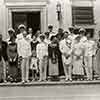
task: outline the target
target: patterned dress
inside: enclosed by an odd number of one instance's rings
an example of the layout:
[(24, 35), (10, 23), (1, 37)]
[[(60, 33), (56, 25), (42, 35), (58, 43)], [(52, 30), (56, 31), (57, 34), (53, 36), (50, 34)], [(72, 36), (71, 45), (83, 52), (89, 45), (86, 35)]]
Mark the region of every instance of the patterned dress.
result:
[(4, 72), (5, 74), (7, 73), (3, 71), (6, 71), (6, 68), (3, 67), (6, 67), (5, 63), (6, 65), (5, 61), (9, 60), (7, 58), (7, 43), (4, 41), (2, 41), (0, 45), (0, 83), (4, 78)]
[(58, 66), (58, 59), (59, 51), (59, 47), (57, 43), (53, 43), (55, 44), (52, 43), (51, 44), (50, 43), (48, 47), (49, 59), (49, 75), (51, 76), (55, 76), (59, 75)]
[(17, 44), (15, 43), (9, 42), (8, 45), (7, 51), (8, 57), (8, 61), (9, 65), (8, 70), (8, 76), (12, 78), (12, 81), (15, 81), (17, 77), (18, 71), (18, 59), (17, 48)]

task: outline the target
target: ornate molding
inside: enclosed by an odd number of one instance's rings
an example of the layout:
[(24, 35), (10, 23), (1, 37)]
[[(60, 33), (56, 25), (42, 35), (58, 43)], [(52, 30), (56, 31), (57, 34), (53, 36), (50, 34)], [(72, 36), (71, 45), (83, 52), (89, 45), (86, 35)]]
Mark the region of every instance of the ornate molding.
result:
[(15, 7), (13, 8), (18, 7), (25, 7), (26, 6), (31, 7), (35, 6), (33, 7), (38, 6), (46, 6), (48, 4), (45, 2), (26, 2), (28, 3), (24, 2), (19, 2), (15, 3), (6, 3), (6, 7)]

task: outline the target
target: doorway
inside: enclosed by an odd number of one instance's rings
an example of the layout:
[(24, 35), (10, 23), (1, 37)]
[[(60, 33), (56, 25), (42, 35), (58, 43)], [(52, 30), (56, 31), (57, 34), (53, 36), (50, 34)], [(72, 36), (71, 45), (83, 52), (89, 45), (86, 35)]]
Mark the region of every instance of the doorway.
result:
[(40, 11), (36, 11), (38, 12), (12, 12), (12, 25), (16, 32), (17, 30), (18, 32), (18, 26), (21, 24), (25, 24), (23, 25), (27, 26), (27, 28), (31, 27), (32, 28), (34, 33), (39, 29), (41, 30), (41, 22), (40, 18), (41, 20)]

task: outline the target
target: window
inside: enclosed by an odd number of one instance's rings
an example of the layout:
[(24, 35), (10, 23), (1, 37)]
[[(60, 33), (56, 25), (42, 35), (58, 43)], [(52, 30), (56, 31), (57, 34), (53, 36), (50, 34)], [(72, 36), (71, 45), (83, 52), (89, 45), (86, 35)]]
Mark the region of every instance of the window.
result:
[(93, 8), (93, 7), (72, 7), (72, 19), (73, 25), (82, 24), (84, 24), (93, 25), (94, 23)]

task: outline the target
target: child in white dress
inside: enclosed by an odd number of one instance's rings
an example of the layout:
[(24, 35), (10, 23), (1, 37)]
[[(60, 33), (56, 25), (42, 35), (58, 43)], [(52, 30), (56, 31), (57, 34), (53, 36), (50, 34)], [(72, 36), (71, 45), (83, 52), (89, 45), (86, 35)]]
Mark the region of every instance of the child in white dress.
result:
[(36, 57), (36, 51), (34, 50), (33, 49), (31, 59), (30, 68), (32, 71), (32, 81), (34, 81), (38, 79), (38, 75), (37, 77), (38, 73), (38, 59)]

